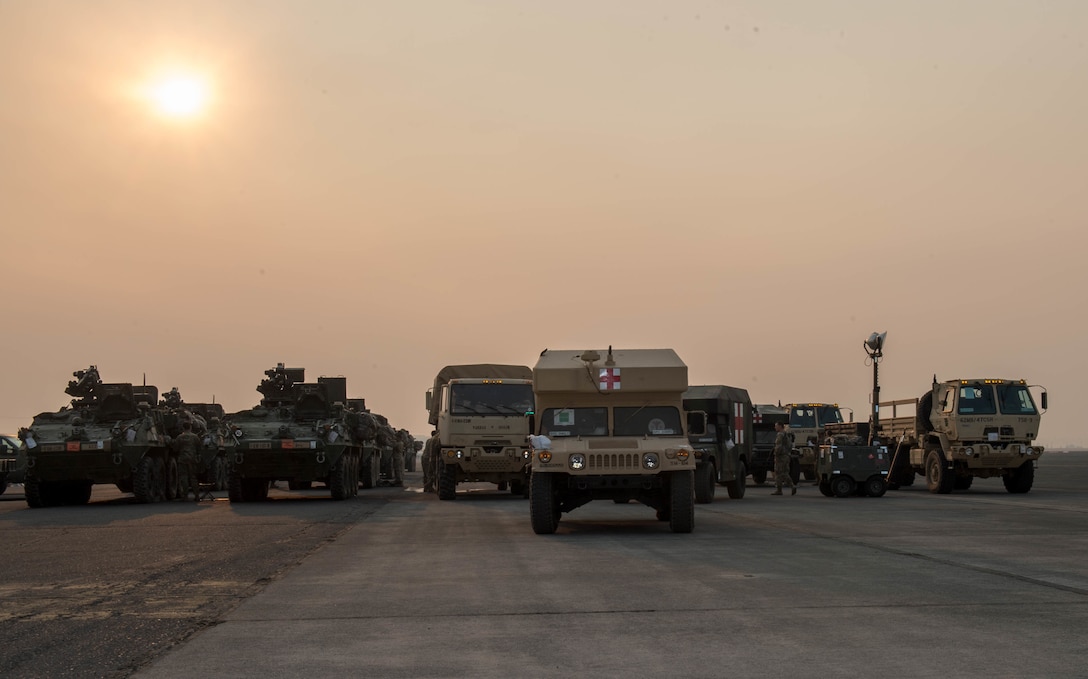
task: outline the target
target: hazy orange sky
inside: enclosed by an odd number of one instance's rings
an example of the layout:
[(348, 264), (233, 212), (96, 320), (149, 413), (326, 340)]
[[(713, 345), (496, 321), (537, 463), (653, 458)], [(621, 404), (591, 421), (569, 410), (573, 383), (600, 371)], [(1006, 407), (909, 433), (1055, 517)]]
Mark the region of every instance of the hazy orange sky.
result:
[[(0, 381), (0, 429), (10, 433), (71, 400), (62, 392), (73, 371), (97, 364), (106, 382), (147, 381), (196, 403), (214, 398), (232, 412), (255, 405), (262, 372), (280, 362), (320, 375), (345, 375), (350, 393), (417, 435), (429, 433), (423, 395), (441, 366), (454, 363), (533, 363), (542, 349), (673, 347), (689, 366), (690, 382), (745, 387), (756, 402), (835, 400), (866, 418), (872, 378), (861, 343), (873, 331), (889, 332), (880, 382), (885, 399), (917, 397), (937, 378), (1009, 377), (1048, 387), (1051, 405), (1039, 441), (1049, 447), (1088, 443), (1078, 424), (1085, 398), (1085, 165), (1088, 158), (1088, 3), (1076, 0), (646, 2), (642, 1), (158, 1), (0, 0), (0, 241), (5, 261), (0, 307), (5, 323)], [(198, 119), (173, 120), (157, 115), (137, 93), (163, 68), (182, 68), (208, 79), (210, 105)]]

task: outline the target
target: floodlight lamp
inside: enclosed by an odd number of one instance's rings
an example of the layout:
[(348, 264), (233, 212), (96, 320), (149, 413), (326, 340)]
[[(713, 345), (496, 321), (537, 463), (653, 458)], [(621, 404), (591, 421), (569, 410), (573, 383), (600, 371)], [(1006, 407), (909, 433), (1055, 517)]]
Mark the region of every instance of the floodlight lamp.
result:
[(883, 346), (887, 333), (888, 332), (879, 333), (873, 332), (865, 342), (865, 346), (869, 349), (870, 353), (875, 354), (881, 354)]

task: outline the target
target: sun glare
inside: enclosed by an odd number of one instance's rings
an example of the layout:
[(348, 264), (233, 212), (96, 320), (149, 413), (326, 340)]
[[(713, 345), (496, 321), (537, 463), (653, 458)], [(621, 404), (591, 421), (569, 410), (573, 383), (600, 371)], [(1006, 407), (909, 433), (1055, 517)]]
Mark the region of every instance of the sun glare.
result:
[(149, 98), (157, 113), (167, 118), (176, 119), (190, 119), (200, 116), (206, 111), (210, 98), (209, 84), (202, 78), (192, 75), (180, 75), (174, 74), (157, 80), (149, 87)]

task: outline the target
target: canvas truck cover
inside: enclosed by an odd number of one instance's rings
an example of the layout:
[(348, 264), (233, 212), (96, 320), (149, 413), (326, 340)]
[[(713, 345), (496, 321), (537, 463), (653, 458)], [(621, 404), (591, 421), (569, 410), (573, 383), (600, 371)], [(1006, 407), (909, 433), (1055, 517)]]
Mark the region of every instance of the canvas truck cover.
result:
[(442, 386), (455, 379), (517, 379), (532, 380), (533, 372), (528, 366), (499, 364), (466, 364), (447, 366), (440, 370), (435, 379), (432, 393), (433, 397), (429, 415), (429, 423), (433, 425), (437, 424), (440, 405), (438, 396)]
[[(673, 349), (634, 349), (628, 350), (546, 350), (540, 356), (533, 371), (534, 390), (538, 393), (600, 393), (613, 392), (620, 394), (659, 392), (672, 392), (681, 393), (687, 390), (687, 367)], [(583, 356), (592, 352), (600, 357), (589, 363), (583, 360)]]
[(684, 410), (702, 410), (710, 414), (732, 414), (732, 403), (750, 403), (750, 397), (745, 389), (730, 387), (722, 385), (690, 386), (683, 396)]

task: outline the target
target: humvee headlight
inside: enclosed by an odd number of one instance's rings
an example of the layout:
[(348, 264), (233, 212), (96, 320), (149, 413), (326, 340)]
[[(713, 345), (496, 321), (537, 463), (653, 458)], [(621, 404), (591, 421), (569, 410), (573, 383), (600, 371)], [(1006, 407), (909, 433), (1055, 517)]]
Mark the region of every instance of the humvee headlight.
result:
[(552, 454), (547, 451), (540, 451), (538, 454), (538, 460), (543, 463), (549, 463), (552, 458)]
[(678, 460), (685, 461), (689, 458), (689, 451), (682, 449), (677, 451), (676, 456)]
[(530, 459), (531, 455), (531, 454), (529, 449), (525, 449), (524, 451), (523, 449), (523, 459), (528, 460)]
[(569, 457), (568, 463), (571, 469), (576, 470), (581, 470), (585, 468), (586, 464), (586, 457), (582, 454), (574, 454)]
[(974, 451), (972, 447), (967, 447), (963, 450), (964, 454), (968, 456), (972, 456), (974, 453)]
[(457, 451), (453, 449), (450, 449), (446, 451), (446, 453), (447, 457), (452, 459), (456, 457), (457, 455)]
[(458, 459), (462, 459), (464, 455), (462, 450), (458, 449), (455, 454), (456, 458)]
[(646, 453), (643, 458), (643, 466), (647, 469), (657, 469), (660, 463), (657, 454), (653, 453)]

